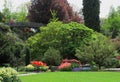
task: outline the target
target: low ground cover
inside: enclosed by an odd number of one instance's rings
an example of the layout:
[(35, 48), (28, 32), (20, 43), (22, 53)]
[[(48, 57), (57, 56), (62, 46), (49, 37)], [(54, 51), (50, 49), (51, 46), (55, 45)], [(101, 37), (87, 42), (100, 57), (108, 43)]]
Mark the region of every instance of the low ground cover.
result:
[(118, 72), (44, 72), (46, 73), (41, 73), (32, 75), (24, 76), (20, 76), (21, 81), (24, 82), (119, 82), (120, 80), (119, 75), (120, 77), (120, 73)]

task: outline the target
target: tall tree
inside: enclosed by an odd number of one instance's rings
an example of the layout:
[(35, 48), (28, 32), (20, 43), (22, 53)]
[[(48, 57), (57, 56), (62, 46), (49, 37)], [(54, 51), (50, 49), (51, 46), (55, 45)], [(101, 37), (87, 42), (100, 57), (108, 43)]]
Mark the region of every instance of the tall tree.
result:
[(116, 38), (120, 33), (120, 7), (118, 7), (116, 11), (113, 6), (112, 8), (111, 6), (110, 11), (108, 17), (109, 18), (104, 19), (101, 25), (101, 29), (103, 33), (107, 36), (112, 38)]
[(2, 21), (5, 22), (9, 22), (10, 21), (12, 12), (11, 13), (12, 9), (12, 4), (11, 0), (4, 0), (4, 3), (2, 13), (3, 16)]
[(94, 30), (99, 32), (100, 30), (100, 21), (99, 17), (100, 9), (100, 0), (83, 0), (83, 12), (85, 24), (87, 26), (90, 28), (94, 29)]
[(30, 5), (29, 10), (28, 19), (33, 22), (40, 22), (46, 24), (48, 23), (52, 16), (51, 11), (52, 10), (53, 10), (57, 11), (57, 16), (60, 21), (67, 22), (73, 21), (80, 22), (81, 20), (81, 19), (78, 15), (73, 12), (72, 8), (67, 1), (68, 0), (31, 0), (31, 7)]
[(0, 23), (2, 20), (2, 13), (0, 11)]

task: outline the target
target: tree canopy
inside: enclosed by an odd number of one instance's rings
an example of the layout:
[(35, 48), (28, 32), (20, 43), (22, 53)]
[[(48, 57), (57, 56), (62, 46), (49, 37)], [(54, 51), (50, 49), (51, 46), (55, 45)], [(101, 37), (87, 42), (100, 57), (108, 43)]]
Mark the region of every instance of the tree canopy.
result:
[(67, 1), (68, 0), (31, 0), (31, 6), (29, 8), (29, 12), (28, 17), (29, 21), (41, 23), (47, 24), (51, 18), (52, 17), (51, 10), (55, 10), (57, 12), (57, 16), (58, 20), (65, 22), (75, 21), (76, 22), (81, 22), (82, 19), (75, 13), (74, 13), (72, 8)]

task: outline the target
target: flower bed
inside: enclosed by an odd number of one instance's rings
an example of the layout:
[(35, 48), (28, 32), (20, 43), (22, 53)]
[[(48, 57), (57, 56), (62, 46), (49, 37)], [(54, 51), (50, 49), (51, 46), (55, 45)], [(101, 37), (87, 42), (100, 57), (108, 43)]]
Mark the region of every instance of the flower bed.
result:
[(26, 69), (26, 71), (34, 72), (47, 71), (49, 67), (48, 68), (47, 64), (41, 61), (32, 61), (31, 64), (30, 64), (25, 67)]
[(70, 59), (72, 60), (65, 59), (65, 61), (64, 59), (58, 68), (60, 71), (81, 71), (82, 70), (82, 66), (80, 62), (79, 61), (75, 59)]

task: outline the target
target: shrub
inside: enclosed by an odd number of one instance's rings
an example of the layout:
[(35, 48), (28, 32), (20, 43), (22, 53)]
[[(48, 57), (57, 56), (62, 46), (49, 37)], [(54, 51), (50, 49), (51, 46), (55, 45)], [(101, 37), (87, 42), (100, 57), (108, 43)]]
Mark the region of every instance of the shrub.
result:
[(62, 62), (58, 67), (59, 70), (62, 71), (73, 71), (71, 70), (75, 71), (79, 71), (82, 70), (81, 65), (81, 64), (78, 60), (74, 59), (68, 59), (70, 60), (66, 59), (62, 61)]
[(10, 31), (10, 27), (6, 25), (0, 23), (0, 48), (1, 46), (0, 51), (0, 64), (2, 64), (7, 63), (11, 65), (9, 66), (15, 66), (16, 67), (22, 64), (23, 65), (24, 58), (24, 54), (23, 50), (24, 52), (24, 47), (25, 45), (23, 41), (18, 37), (18, 35), (11, 30)]
[(35, 69), (36, 68), (32, 65), (30, 64), (25, 67), (26, 71), (34, 71)]
[(75, 62), (71, 63), (71, 67), (73, 68), (77, 68), (81, 66), (77, 63), (73, 63)]
[(57, 68), (61, 71), (71, 71), (72, 70), (71, 63), (70, 63), (64, 62), (66, 63), (63, 63)]
[(44, 71), (48, 71), (49, 67), (47, 66), (43, 66), (39, 68), (41, 69), (39, 70)]
[(11, 31), (9, 26), (4, 24), (5, 23), (0, 23), (0, 30), (5, 31), (3, 32), (10, 31)]
[(64, 60), (66, 58), (73, 59), (71, 58), (76, 58), (75, 55), (75, 49), (84, 44), (86, 44), (91, 40), (92, 36), (93, 32), (94, 34), (93, 30), (92, 30), (81, 24), (74, 22), (72, 22), (65, 24), (61, 22), (53, 22), (49, 23), (47, 26), (43, 27), (40, 27), (40, 32), (33, 36), (29, 38), (28, 38), (27, 42), (29, 46), (30, 46), (32, 51), (31, 54), (33, 54), (32, 57), (32, 59), (36, 59), (39, 58), (40, 60), (45, 56), (43, 55), (48, 49), (48, 47), (52, 47), (60, 51), (60, 54)]
[(44, 63), (41, 61), (32, 61), (30, 65), (28, 65), (29, 72), (30, 71), (37, 71), (35, 72), (43, 71), (47, 71), (49, 67), (48, 67), (46, 63)]
[(12, 68), (8, 67), (9, 68), (1, 68), (0, 71), (0, 76), (2, 80), (2, 82), (21, 82), (19, 78), (17, 76), (18, 72)]
[(96, 39), (95, 40), (91, 40), (89, 44), (88, 42), (87, 46), (86, 44), (82, 47), (78, 48), (76, 51), (76, 55), (81, 61), (85, 63), (90, 62), (92, 61), (96, 63), (96, 66), (97, 64), (100, 70), (101, 66), (102, 66), (106, 65), (103, 63), (107, 61), (107, 59), (110, 59), (114, 57), (115, 48), (108, 38), (107, 38), (101, 34), (97, 33), (96, 35)]
[(55, 48), (50, 47), (44, 54), (44, 59), (43, 60), (49, 65), (54, 65), (52, 66), (56, 65), (59, 65), (61, 61), (61, 58), (59, 50), (53, 49)]

